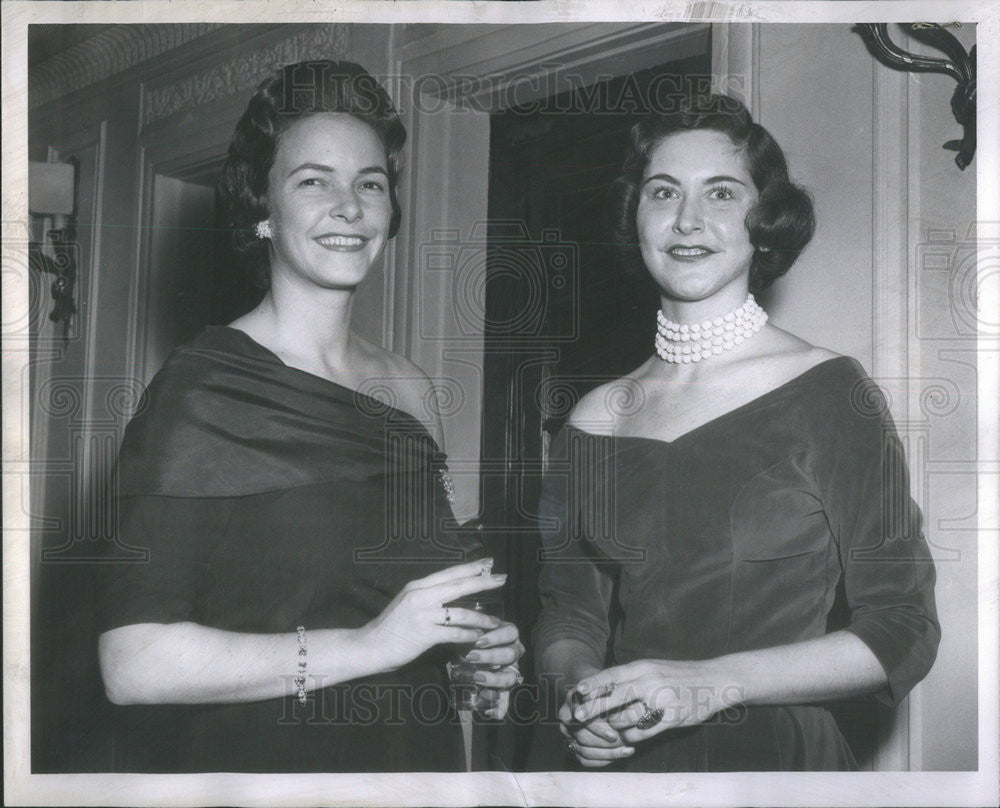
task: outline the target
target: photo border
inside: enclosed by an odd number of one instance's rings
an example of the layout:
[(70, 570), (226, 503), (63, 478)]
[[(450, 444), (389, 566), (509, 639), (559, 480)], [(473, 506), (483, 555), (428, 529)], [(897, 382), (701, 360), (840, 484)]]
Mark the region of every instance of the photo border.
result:
[[(743, 804), (794, 805), (996, 805), (998, 800), (998, 567), (998, 435), (1000, 392), (998, 339), (979, 332), (978, 405), (979, 508), (979, 770), (975, 772), (623, 774), (616, 773), (324, 774), (187, 774), (167, 775), (99, 774), (30, 775), (29, 710), (29, 543), (21, 487), (29, 472), (29, 440), (20, 427), (27, 422), (26, 348), (3, 346), (3, 415), (4, 529), (3, 540), (4, 684), (4, 796), (7, 805), (406, 805), (622, 805), (626, 793), (631, 805), (717, 806)], [(163, 2), (26, 2), (10, 0), (0, 5), (3, 24), (3, 244), (24, 238), (27, 213), (27, 89), (26, 26), (30, 23), (82, 23), (259, 22), (450, 23), (525, 23), (603, 21), (752, 22), (756, 23), (925, 21), (944, 23), (957, 19), (978, 23), (978, 148), (972, 169), (977, 172), (977, 220), (1000, 223), (1000, 173), (1000, 58), (1000, 6), (992, 2), (743, 2), (637, 3), (624, 9), (616, 2), (382, 2)], [(3, 277), (4, 322), (27, 307), (27, 284)], [(999, 312), (998, 283), (980, 282), (980, 312)]]

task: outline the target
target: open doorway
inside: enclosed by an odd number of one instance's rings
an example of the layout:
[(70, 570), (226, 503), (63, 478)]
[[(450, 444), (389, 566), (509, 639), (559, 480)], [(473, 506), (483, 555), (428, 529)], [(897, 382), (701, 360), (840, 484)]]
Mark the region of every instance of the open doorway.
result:
[[(507, 613), (527, 633), (538, 614), (536, 505), (549, 442), (563, 425), (574, 403), (591, 389), (633, 370), (649, 357), (658, 299), (655, 284), (641, 268), (625, 266), (621, 250), (613, 241), (608, 212), (609, 189), (621, 166), (632, 125), (645, 113), (669, 110), (679, 97), (709, 92), (710, 58), (706, 52), (604, 81), (521, 107), (513, 107), (490, 116), (489, 243), (487, 265), (482, 457), (484, 465), (504, 470), (482, 476), (482, 517), (487, 526), (504, 525), (510, 532), (487, 531), (495, 558), (504, 558), (509, 577)], [(519, 729), (520, 737), (498, 740), (498, 755), (516, 768), (549, 770), (562, 768), (562, 744), (554, 721), (541, 721), (535, 730)], [(541, 714), (554, 716), (555, 705), (537, 706)]]

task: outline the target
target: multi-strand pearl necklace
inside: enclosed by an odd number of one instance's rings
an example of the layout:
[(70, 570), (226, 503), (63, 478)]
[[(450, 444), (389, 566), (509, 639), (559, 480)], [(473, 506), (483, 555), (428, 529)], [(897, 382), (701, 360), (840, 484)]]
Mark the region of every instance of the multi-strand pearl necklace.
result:
[(744, 304), (734, 311), (699, 323), (676, 323), (666, 318), (660, 310), (657, 314), (657, 333), (655, 339), (655, 349), (660, 359), (672, 363), (694, 363), (732, 349), (755, 335), (763, 326), (768, 318), (767, 314), (755, 301), (751, 293)]

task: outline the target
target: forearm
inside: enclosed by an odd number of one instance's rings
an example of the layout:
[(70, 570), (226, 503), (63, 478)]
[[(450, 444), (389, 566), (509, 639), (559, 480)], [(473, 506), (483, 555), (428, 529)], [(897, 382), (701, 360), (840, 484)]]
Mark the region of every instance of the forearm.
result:
[(874, 692), (889, 683), (884, 670), (871, 650), (856, 636), (844, 630), (808, 641), (702, 660), (667, 660), (645, 659), (606, 669), (579, 683), (581, 697), (573, 712), (575, 721), (586, 724), (604, 716), (626, 742), (633, 743), (672, 727), (687, 726), (707, 721), (713, 714), (740, 705), (780, 705), (822, 702)]
[(879, 661), (864, 642), (848, 631), (839, 631), (811, 640), (765, 649), (730, 654), (706, 662), (714, 686), (725, 700), (735, 699), (746, 705), (767, 705), (822, 702), (872, 693), (886, 686), (889, 680)]
[(566, 638), (554, 641), (540, 650), (537, 662), (538, 670), (544, 675), (555, 681), (561, 699), (567, 687), (574, 686), (582, 679), (600, 670), (604, 662), (589, 645), (579, 640)]
[[(299, 647), (297, 633), (254, 634), (225, 631), (189, 622), (170, 624), (141, 624), (124, 626), (103, 633), (99, 640), (99, 658), (108, 698), (117, 704), (186, 704), (220, 702), (243, 702), (282, 697), (295, 693), (294, 677), (298, 674)], [(376, 650), (367, 644), (362, 630), (324, 629), (308, 631), (305, 689), (313, 690), (386, 670)]]

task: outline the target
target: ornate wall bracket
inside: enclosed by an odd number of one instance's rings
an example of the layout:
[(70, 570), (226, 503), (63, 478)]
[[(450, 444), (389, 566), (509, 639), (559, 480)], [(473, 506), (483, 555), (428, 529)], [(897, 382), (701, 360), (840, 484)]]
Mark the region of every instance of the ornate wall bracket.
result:
[[(41, 273), (53, 276), (51, 287), (53, 308), (49, 315), (50, 320), (61, 325), (64, 343), (68, 340), (72, 318), (78, 313), (74, 296), (77, 277), (77, 269), (80, 264), (79, 245), (76, 239), (77, 181), (79, 162), (74, 156), (62, 164), (55, 162), (32, 164), (31, 176), (29, 194), (31, 213), (41, 227), (41, 241), (30, 241), (29, 246), (29, 265)], [(60, 169), (55, 175), (42, 169), (56, 167)]]
[(976, 147), (976, 46), (967, 53), (956, 37), (940, 25), (932, 23), (911, 23), (904, 26), (914, 38), (943, 52), (949, 58), (945, 59), (916, 55), (904, 50), (893, 43), (889, 36), (887, 23), (857, 25), (852, 30), (861, 35), (873, 56), (890, 68), (912, 72), (935, 72), (947, 74), (956, 80), (957, 86), (952, 96), (951, 105), (954, 116), (964, 130), (963, 139), (947, 141), (942, 147), (958, 152), (954, 160), (962, 171), (972, 162)]
[(50, 320), (62, 326), (62, 335), (64, 342), (69, 339), (69, 331), (72, 319), (77, 312), (74, 296), (77, 277), (76, 246), (71, 225), (65, 229), (48, 231), (45, 235), (45, 242), (31, 242), (29, 246), (29, 261), (32, 268), (42, 273), (54, 276), (50, 288), (53, 303), (53, 307), (49, 315)]

